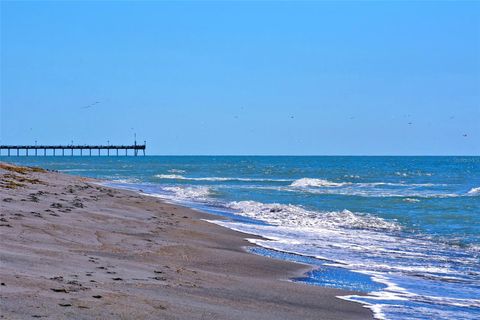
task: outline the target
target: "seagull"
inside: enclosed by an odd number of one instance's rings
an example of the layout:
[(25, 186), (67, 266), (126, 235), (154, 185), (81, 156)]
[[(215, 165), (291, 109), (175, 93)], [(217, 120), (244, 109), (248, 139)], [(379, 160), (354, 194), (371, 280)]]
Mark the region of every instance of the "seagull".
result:
[(94, 101), (96, 102), (92, 103), (89, 105), (81, 107), (83, 109), (92, 108), (90, 107), (96, 106), (94, 105), (101, 103), (98, 101)]

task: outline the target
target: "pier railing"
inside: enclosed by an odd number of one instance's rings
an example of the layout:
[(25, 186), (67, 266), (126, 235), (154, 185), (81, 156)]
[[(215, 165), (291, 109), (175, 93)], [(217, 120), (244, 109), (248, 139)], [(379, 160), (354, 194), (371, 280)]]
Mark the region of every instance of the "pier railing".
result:
[[(12, 156), (47, 156), (47, 152), (50, 155), (57, 156), (74, 155), (74, 150), (80, 150), (80, 152), (76, 154), (81, 156), (85, 155), (92, 156), (92, 150), (96, 150), (99, 156), (103, 154), (104, 156), (106, 151), (106, 156), (114, 155), (119, 156), (119, 149), (127, 157), (130, 150), (131, 155), (136, 156), (141, 152), (145, 155), (146, 145), (135, 144), (133, 145), (0, 145), (0, 155)], [(87, 154), (83, 154), (85, 150)]]

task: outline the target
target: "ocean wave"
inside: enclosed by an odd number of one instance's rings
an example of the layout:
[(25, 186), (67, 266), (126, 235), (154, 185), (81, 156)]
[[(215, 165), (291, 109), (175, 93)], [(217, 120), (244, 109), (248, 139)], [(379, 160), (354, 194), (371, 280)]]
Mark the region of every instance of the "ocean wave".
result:
[(175, 174), (158, 174), (154, 176), (157, 178), (162, 179), (186, 179), (183, 176)]
[(322, 179), (310, 178), (302, 178), (292, 182), (291, 185), (293, 187), (338, 187), (350, 184), (349, 182), (339, 183), (326, 180)]
[(266, 204), (254, 201), (229, 202), (228, 207), (237, 211), (239, 215), (261, 220), (279, 226), (314, 228), (337, 228), (339, 227), (353, 229), (359, 229), (382, 230), (395, 231), (402, 229), (399, 225), (368, 214), (354, 213), (348, 210), (325, 212), (310, 211), (299, 206), (274, 203), (270, 204)]
[(395, 175), (404, 177), (413, 176), (432, 176), (433, 174), (434, 173), (424, 172), (417, 171), (413, 172), (408, 171), (406, 172), (402, 172), (398, 171), (394, 173)]
[[(458, 272), (453, 268), (451, 263), (460, 263), (466, 265), (474, 265), (477, 261), (466, 261), (449, 258), (450, 263), (445, 264), (445, 260), (448, 255), (447, 251), (442, 251), (435, 247), (435, 243), (414, 239), (410, 239), (376, 230), (347, 230), (340, 228), (300, 228), (296, 226), (251, 225), (239, 222), (223, 221), (212, 221), (215, 223), (237, 231), (258, 235), (263, 239), (249, 239), (250, 242), (265, 248), (320, 259), (327, 266), (345, 268), (369, 275), (380, 274), (388, 275), (398, 274), (412, 276), (422, 281), (429, 281), (433, 278), (446, 283), (451, 283), (453, 277), (458, 277)], [(460, 277), (457, 282), (464, 281)]]
[[(385, 198), (383, 197), (410, 198), (421, 198), (425, 199), (430, 198), (451, 198), (465, 196), (472, 196), (464, 193), (451, 193), (443, 192), (440, 190), (423, 190), (412, 187), (399, 188), (377, 188), (373, 185), (385, 184), (387, 183), (370, 183), (366, 184), (351, 184), (347, 186), (332, 188), (334, 187), (314, 187), (316, 188), (307, 187), (277, 186), (243, 186), (245, 188), (272, 190), (285, 192), (302, 193), (324, 195), (335, 195)], [(400, 184), (394, 184), (398, 186)]]
[(184, 173), (187, 171), (180, 169), (169, 169), (168, 172), (173, 173)]
[(161, 179), (187, 180), (194, 181), (234, 181), (257, 182), (288, 182), (292, 180), (285, 179), (279, 179), (257, 178), (251, 178), (229, 177), (186, 177), (181, 175), (175, 174), (158, 174), (154, 177)]
[[(427, 199), (430, 198), (454, 198), (464, 196), (461, 194), (449, 193), (427, 192), (415, 192), (411, 190), (397, 190), (399, 191), (377, 190), (347, 189), (345, 190), (302, 190), (305, 192), (316, 194), (330, 194), (350, 196), (371, 197), (378, 197), (382, 198), (387, 197), (394, 197), (399, 198), (406, 197), (410, 198), (414, 197)], [(295, 192), (298, 190), (285, 190)]]
[[(434, 273), (445, 274), (449, 274), (453, 271), (450, 268), (434, 266), (408, 265), (410, 266), (395, 265), (391, 265), (379, 263), (376, 263), (374, 267), (375, 269), (375, 273), (371, 273), (372, 265), (368, 264), (358, 263), (348, 263), (347, 261), (346, 265), (350, 268), (357, 270), (357, 271), (372, 275), (381, 272), (402, 272), (406, 274), (414, 274), (419, 277), (424, 275)], [(344, 267), (346, 264), (330, 263), (326, 263), (325, 265), (333, 266), (338, 267)], [(437, 277), (438, 279), (442, 279), (442, 277)]]
[(208, 196), (212, 195), (212, 191), (210, 188), (203, 186), (191, 186), (187, 187), (173, 186), (171, 187), (163, 187), (162, 189), (172, 194), (174, 200), (194, 200), (198, 201), (207, 200)]
[[(437, 305), (443, 305), (447, 307), (478, 308), (479, 299), (470, 299), (458, 294), (467, 290), (474, 296), (475, 288), (470, 275), (458, 270), (456, 265), (460, 264), (470, 274), (472, 266), (476, 266), (476, 261), (469, 262), (452, 258), (451, 247), (439, 246), (427, 239), (407, 238), (398, 233), (391, 233), (374, 230), (365, 230), (361, 229), (349, 230), (337, 228), (335, 222), (332, 228), (324, 228), (307, 224), (308, 228), (303, 228), (294, 223), (289, 222), (276, 225), (257, 225), (238, 222), (216, 220), (212, 222), (238, 231), (262, 236), (262, 239), (247, 239), (252, 243), (268, 249), (312, 257), (322, 260), (325, 266), (344, 268), (371, 276), (373, 281), (384, 284), (386, 288), (371, 292), (364, 296), (349, 296), (354, 301), (369, 304), (377, 309), (377, 316), (387, 308), (386, 314), (391, 315), (390, 306), (400, 305), (421, 304), (424, 313), (414, 309), (407, 316), (431, 314), (436, 311)], [(256, 218), (279, 214), (278, 209), (290, 209), (283, 206), (269, 205), (253, 202), (247, 203), (232, 203), (235, 208), (246, 208), (242, 212), (250, 212), (259, 207), (264, 209), (259, 215), (249, 215)], [(449, 290), (445, 297), (436, 297), (437, 290)], [(460, 310), (451, 310), (448, 317), (439, 317), (443, 319), (453, 318)], [(297, 220), (308, 220), (309, 216), (300, 216)], [(294, 208), (295, 215), (300, 211)], [(416, 287), (423, 287), (419, 292)], [(348, 216), (353, 213), (344, 212)], [(474, 319), (472, 316), (464, 319)]]
[(480, 187), (476, 187), (471, 189), (467, 192), (467, 194), (472, 195), (480, 195)]
[(443, 186), (447, 186), (444, 184), (422, 183), (405, 183), (401, 182), (397, 183), (391, 182), (358, 182), (354, 183), (350, 182), (333, 182), (328, 180), (315, 178), (302, 178), (296, 180), (292, 182), (290, 186), (295, 187), (299, 187), (303, 188), (310, 187), (358, 187), (363, 188), (383, 186), (402, 187), (426, 187)]

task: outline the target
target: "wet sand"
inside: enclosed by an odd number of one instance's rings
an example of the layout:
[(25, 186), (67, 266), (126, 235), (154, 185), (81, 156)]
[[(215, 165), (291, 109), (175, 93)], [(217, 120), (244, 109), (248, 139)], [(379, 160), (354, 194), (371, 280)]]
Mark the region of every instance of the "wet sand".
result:
[(247, 253), (243, 248), (252, 245), (244, 239), (253, 237), (206, 222), (201, 219), (219, 219), (214, 216), (164, 202), (154, 197), (145, 196), (132, 192), (99, 186), (94, 180), (52, 172), (15, 167), (0, 163), (0, 318), (5, 319), (26, 319), (35, 318), (58, 319), (340, 319), (372, 319), (372, 312), (359, 304), (335, 298), (352, 292), (290, 282), (289, 278), (299, 276), (308, 271), (308, 266), (268, 258)]

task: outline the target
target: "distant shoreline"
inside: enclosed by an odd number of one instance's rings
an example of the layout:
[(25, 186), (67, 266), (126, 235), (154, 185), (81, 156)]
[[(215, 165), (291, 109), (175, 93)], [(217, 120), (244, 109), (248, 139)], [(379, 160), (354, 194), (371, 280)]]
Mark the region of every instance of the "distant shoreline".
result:
[(252, 245), (244, 239), (255, 237), (234, 231), (201, 220), (219, 218), (212, 215), (164, 202), (158, 198), (146, 196), (130, 191), (100, 186), (92, 179), (43, 170), (18, 167), (0, 163), (1, 217), (1, 244), (0, 248), (1, 310), (6, 319), (38, 317), (61, 319), (75, 316), (84, 319), (106, 318), (171, 319), (372, 319), (372, 312), (360, 304), (335, 298), (357, 292), (313, 286), (284, 280), (298, 276), (310, 269), (306, 266), (268, 258), (248, 253), (242, 248)]

